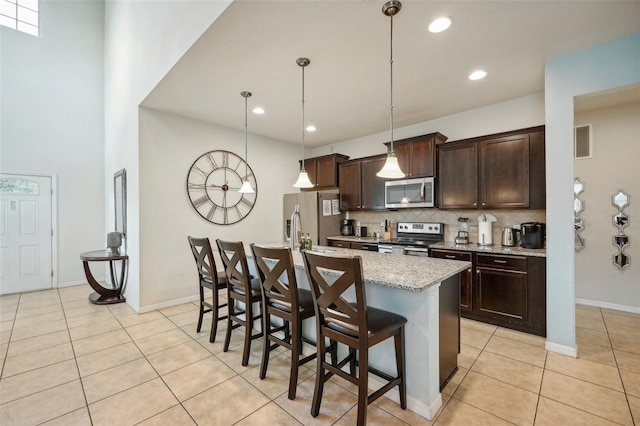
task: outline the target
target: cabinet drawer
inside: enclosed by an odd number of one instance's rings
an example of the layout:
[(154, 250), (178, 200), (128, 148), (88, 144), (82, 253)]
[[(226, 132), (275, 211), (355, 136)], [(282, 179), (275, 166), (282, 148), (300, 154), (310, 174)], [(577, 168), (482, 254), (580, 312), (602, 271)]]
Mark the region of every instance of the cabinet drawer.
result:
[(377, 244), (365, 243), (355, 242), (351, 242), (351, 249), (361, 250), (372, 251), (377, 252), (378, 250)]
[(431, 249), (431, 257), (438, 258), (449, 259), (454, 260), (467, 261), (472, 262), (472, 253), (470, 252), (453, 251), (447, 250), (435, 249)]
[(522, 256), (510, 256), (500, 255), (480, 254), (476, 254), (476, 262), (478, 266), (483, 266), (514, 270), (525, 272), (527, 271), (527, 258)]
[(330, 239), (329, 244), (330, 246), (335, 247), (346, 248), (350, 248), (350, 242), (347, 241), (331, 240)]

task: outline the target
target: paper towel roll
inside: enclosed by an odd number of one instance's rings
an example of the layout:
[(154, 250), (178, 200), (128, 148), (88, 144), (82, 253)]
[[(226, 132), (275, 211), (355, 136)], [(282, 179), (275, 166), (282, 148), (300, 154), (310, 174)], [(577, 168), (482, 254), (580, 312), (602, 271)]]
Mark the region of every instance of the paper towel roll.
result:
[(479, 222), (479, 233), (478, 244), (483, 245), (492, 245), (492, 222)]

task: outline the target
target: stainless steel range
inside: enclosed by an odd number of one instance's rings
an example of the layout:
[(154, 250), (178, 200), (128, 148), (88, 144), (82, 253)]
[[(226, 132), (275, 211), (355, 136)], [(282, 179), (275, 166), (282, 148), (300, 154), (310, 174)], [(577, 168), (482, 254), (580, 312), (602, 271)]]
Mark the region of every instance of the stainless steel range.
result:
[(444, 224), (432, 222), (398, 222), (396, 226), (396, 238), (387, 243), (382, 243), (378, 245), (378, 251), (382, 253), (389, 253), (404, 254), (418, 256), (428, 256), (428, 249), (430, 245), (444, 240)]

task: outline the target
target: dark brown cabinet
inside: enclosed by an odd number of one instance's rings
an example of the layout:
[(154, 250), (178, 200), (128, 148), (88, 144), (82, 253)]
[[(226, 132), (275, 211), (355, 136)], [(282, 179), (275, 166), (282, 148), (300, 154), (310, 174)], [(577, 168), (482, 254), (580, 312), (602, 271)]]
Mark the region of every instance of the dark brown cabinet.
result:
[(478, 198), (477, 170), (478, 166), (477, 159), (477, 143), (457, 143), (455, 144), (448, 144), (438, 147), (438, 207), (441, 209), (472, 209), (477, 208)]
[(481, 202), (481, 208), (525, 208), (529, 206), (529, 135), (525, 134), (487, 140), (480, 143), (480, 151), (479, 155), (480, 167), (479, 189)]
[[(398, 159), (399, 165), (402, 171), (410, 178), (425, 177), (435, 176), (436, 168), (436, 144), (446, 141), (447, 137), (437, 132), (431, 134), (395, 141), (394, 142), (394, 151)], [(389, 151), (391, 143), (385, 143)]]
[(545, 207), (544, 147), (544, 127), (529, 129), (438, 145), (439, 209), (463, 209), (528, 208), (537, 209)]
[(546, 268), (545, 257), (522, 256), (439, 249), (431, 249), (431, 256), (459, 260), (472, 261), (472, 267), (460, 274), (461, 313), (463, 317), (542, 336), (546, 336)]
[(370, 251), (377, 252), (379, 246), (375, 243), (363, 242), (350, 241), (340, 240), (333, 240), (329, 239), (327, 244), (331, 247), (348, 248), (352, 249)]
[(330, 240), (332, 239), (328, 240), (328, 245), (331, 247), (347, 248), (351, 248), (351, 244), (349, 241), (337, 240)]
[(527, 313), (527, 259), (523, 257), (504, 256), (476, 254), (476, 310), (491, 317), (499, 318), (510, 321), (526, 324), (528, 318)]
[(340, 180), (339, 184), (340, 200), (340, 210), (344, 211), (363, 210), (380, 210), (385, 209), (384, 194), (384, 179), (377, 176), (376, 175), (383, 166), (387, 155), (378, 155), (380, 156), (367, 157), (355, 160), (347, 161), (339, 164), (339, 170)]
[[(314, 184), (314, 188), (307, 188), (302, 190), (311, 190), (311, 191), (328, 188), (334, 188), (338, 186), (338, 163), (346, 160), (350, 157), (340, 154), (331, 154), (329, 155), (304, 159), (305, 168), (309, 176), (310, 181)], [(300, 165), (303, 163), (299, 161)]]
[[(468, 311), (472, 310), (472, 299), (473, 294), (472, 290), (473, 276), (473, 265), (466, 270), (460, 273), (460, 309), (464, 311)], [(437, 249), (433, 249), (431, 252), (431, 257), (448, 259), (472, 262), (473, 254), (472, 252), (455, 251), (451, 250)]]

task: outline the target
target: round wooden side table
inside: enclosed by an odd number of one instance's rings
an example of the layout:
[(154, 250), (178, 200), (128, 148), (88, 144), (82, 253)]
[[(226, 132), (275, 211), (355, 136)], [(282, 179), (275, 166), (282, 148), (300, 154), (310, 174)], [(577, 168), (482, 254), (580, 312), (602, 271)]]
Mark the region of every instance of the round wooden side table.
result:
[[(87, 280), (95, 292), (90, 294), (89, 299), (93, 304), (112, 304), (125, 302), (126, 298), (121, 294), (127, 277), (128, 255), (115, 254), (108, 250), (98, 250), (81, 253), (80, 258), (83, 262), (84, 269)], [(94, 277), (89, 266), (89, 262), (109, 262), (110, 276), (110, 288), (105, 287), (98, 282)], [(118, 267), (117, 262), (120, 262), (120, 274), (117, 273)]]

